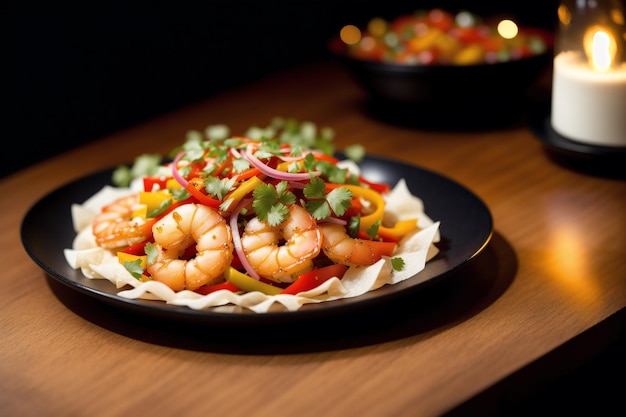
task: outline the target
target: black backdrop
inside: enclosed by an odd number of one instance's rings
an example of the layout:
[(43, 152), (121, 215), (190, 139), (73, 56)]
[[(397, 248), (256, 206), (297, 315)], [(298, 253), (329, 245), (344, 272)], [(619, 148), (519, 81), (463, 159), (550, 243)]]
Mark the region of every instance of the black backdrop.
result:
[(1, 151), (0, 177), (10, 174), (29, 165), (86, 142), (237, 86), (245, 84), (282, 69), (328, 58), (326, 43), (345, 23), (363, 25), (374, 15), (390, 19), (396, 15), (437, 6), (453, 11), (464, 9), (484, 15), (501, 14), (515, 17), (521, 24), (553, 28), (556, 21), (556, 1), (550, 0), (460, 2), (448, 1), (363, 0), (359, 1), (220, 0), (187, 5), (183, 2), (158, 4), (147, 6), (110, 2), (76, 5), (22, 3), (2, 6), (3, 53), (5, 109), (2, 126), (4, 149), (10, 144), (19, 151)]

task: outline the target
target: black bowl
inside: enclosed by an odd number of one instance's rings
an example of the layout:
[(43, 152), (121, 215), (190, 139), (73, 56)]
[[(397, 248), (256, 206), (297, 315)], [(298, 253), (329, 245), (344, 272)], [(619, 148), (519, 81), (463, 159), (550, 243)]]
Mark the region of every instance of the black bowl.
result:
[(543, 53), (519, 59), (490, 64), (462, 65), (419, 65), (372, 61), (351, 57), (347, 52), (347, 46), (338, 38), (332, 39), (329, 46), (330, 51), (345, 67), (357, 83), (366, 92), (369, 99), (368, 106), (374, 111), (425, 122), (458, 121), (472, 121), (482, 124), (486, 120), (491, 122), (516, 115), (523, 106), (527, 94), (530, 88), (551, 66), (553, 53), (550, 35), (547, 31), (545, 35), (550, 47)]

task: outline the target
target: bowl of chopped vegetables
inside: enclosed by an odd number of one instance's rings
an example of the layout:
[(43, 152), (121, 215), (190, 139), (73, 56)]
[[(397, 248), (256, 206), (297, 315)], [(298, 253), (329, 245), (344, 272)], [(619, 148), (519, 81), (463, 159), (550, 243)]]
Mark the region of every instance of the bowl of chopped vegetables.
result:
[(471, 120), (484, 120), (487, 115), (494, 119), (513, 107), (517, 109), (531, 86), (549, 67), (553, 53), (553, 35), (549, 30), (519, 26), (510, 20), (489, 20), (466, 11), (452, 13), (439, 8), (399, 16), (390, 21), (379, 18), (372, 18), (365, 29), (348, 24), (342, 28), (339, 35), (330, 41), (329, 49), (344, 65), (353, 78), (367, 93), (372, 108), (396, 114), (403, 111), (416, 120), (436, 120), (450, 122), (464, 117)]

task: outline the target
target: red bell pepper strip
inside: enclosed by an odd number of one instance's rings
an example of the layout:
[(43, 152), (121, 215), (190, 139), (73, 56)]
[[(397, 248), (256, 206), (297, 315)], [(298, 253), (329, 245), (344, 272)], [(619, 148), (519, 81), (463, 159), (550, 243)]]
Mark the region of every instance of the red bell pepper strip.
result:
[(323, 152), (313, 150), (312, 152), (316, 160), (321, 161), (326, 161), (331, 163), (335, 165), (340, 161), (336, 158)]
[(370, 248), (371, 253), (375, 256), (372, 257), (377, 261), (383, 256), (392, 256), (398, 241), (385, 241), (371, 240), (365, 231), (361, 230), (357, 234), (357, 239), (359, 239)]
[(215, 208), (219, 208), (221, 201), (213, 198), (207, 195), (206, 195), (196, 188), (195, 188), (190, 181), (185, 188), (185, 189), (201, 203), (210, 207)]
[(280, 292), (280, 294), (289, 294), (293, 295), (316, 288), (324, 282), (333, 277), (342, 278), (348, 267), (342, 264), (335, 264), (315, 269), (301, 275), (291, 284)]
[(135, 244), (132, 245), (123, 250), (124, 253), (137, 256), (141, 256), (146, 255), (145, 251), (145, 247), (148, 242), (152, 243), (154, 242), (154, 238), (152, 236), (151, 238), (139, 243)]
[(359, 177), (358, 180), (362, 183), (367, 185), (372, 189), (382, 194), (388, 193), (390, 190), (390, 185), (385, 183), (378, 183), (370, 181), (362, 177)]
[(202, 286), (193, 291), (197, 293), (204, 295), (220, 290), (225, 289), (234, 292), (238, 292), (241, 290), (232, 283), (228, 281), (219, 284), (208, 286)]
[(228, 175), (229, 178), (236, 177), (238, 181), (242, 181), (250, 178), (255, 176), (259, 176), (263, 174), (262, 173), (259, 168), (255, 167), (252, 167), (244, 171), (238, 173), (230, 172)]
[(157, 189), (162, 190), (166, 189), (168, 179), (172, 177), (162, 176), (156, 176), (154, 177), (144, 177), (143, 179), (144, 191), (150, 192), (154, 190), (155, 183), (157, 185)]

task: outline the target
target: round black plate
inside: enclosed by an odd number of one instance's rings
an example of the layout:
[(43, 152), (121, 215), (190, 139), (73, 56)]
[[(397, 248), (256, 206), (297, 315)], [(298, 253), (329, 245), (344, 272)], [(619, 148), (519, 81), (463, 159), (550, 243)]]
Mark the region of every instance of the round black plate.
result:
[(274, 312), (259, 314), (250, 312), (232, 313), (193, 310), (189, 308), (171, 305), (161, 301), (131, 300), (115, 295), (119, 291), (107, 280), (94, 280), (85, 278), (80, 271), (74, 270), (67, 264), (62, 250), (71, 247), (75, 234), (73, 230), (71, 216), (71, 204), (83, 202), (110, 182), (112, 171), (106, 170), (84, 177), (60, 187), (39, 200), (27, 213), (21, 225), (21, 239), (27, 253), (51, 277), (77, 291), (130, 312), (176, 320), (214, 325), (233, 325), (252, 326), (283, 323), (306, 319), (319, 319), (354, 312), (397, 299), (450, 275), (482, 251), (492, 237), (493, 223), (491, 213), (483, 201), (463, 186), (436, 173), (394, 160), (368, 156), (360, 165), (364, 176), (374, 181), (396, 184), (401, 178), (405, 178), (411, 192), (423, 200), (427, 215), (435, 221), (441, 221), (440, 229), (442, 240), (437, 245), (441, 251), (419, 274), (426, 282), (409, 279), (394, 285), (386, 286), (358, 297), (307, 305), (294, 312)]

